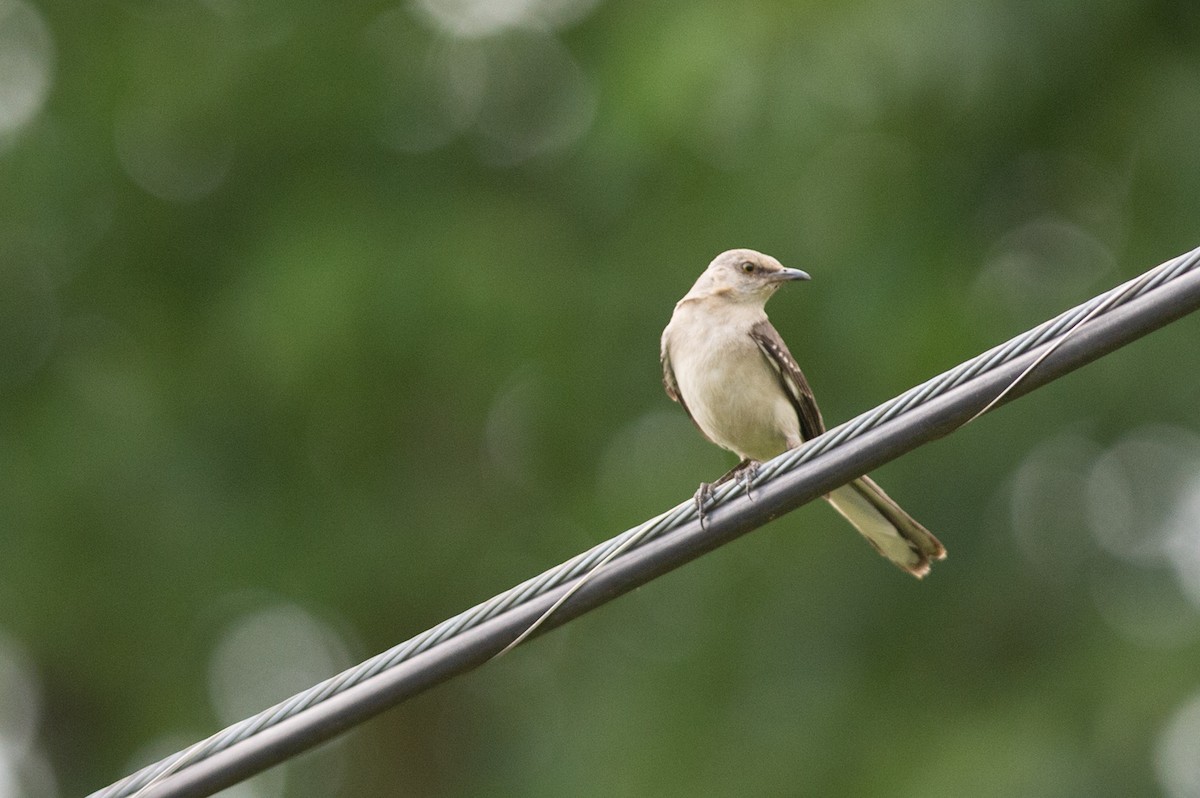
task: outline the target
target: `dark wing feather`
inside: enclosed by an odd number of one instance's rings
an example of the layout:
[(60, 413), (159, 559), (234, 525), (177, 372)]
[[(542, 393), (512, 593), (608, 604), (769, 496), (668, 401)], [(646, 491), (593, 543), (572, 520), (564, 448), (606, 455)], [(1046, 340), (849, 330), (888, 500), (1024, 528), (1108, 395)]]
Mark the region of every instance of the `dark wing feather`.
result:
[(806, 441), (823, 433), (825, 429), (820, 412), (809, 384), (779, 334), (768, 321), (764, 320), (751, 327), (751, 336), (778, 376), (780, 383), (796, 411), (800, 424), (802, 436)]

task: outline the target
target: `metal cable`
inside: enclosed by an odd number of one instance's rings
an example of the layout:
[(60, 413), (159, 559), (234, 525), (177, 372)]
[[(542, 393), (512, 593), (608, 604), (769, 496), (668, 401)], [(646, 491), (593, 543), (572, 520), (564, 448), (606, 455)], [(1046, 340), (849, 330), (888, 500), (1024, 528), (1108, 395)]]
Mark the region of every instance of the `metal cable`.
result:
[[(714, 530), (702, 540), (687, 542), (690, 552), (671, 561), (660, 555), (684, 533), (697, 535), (697, 507), (691, 499), (356, 666), (92, 794), (90, 798), (207, 795), (331, 737), (392, 704), (443, 679), (484, 662), (570, 597), (546, 629), (565, 621), (635, 586), (617, 572), (637, 568), (642, 583), (837, 486), (836, 478), (849, 479), (917, 445), (950, 432), (990, 408), (1011, 389), (1013, 398), (1200, 307), (1200, 250), (1196, 248), (1090, 300), (938, 376), (764, 464), (751, 487), (731, 483), (718, 488), (706, 513)], [(715, 513), (723, 505), (741, 502), (752, 488), (759, 506), (741, 513)], [(440, 674), (426, 673), (413, 659), (424, 653), (443, 663)], [(599, 576), (575, 597), (571, 584), (600, 565)], [(821, 463), (841, 458), (841, 464), (822, 473), (812, 461), (823, 455)], [(1141, 314), (1116, 312), (1140, 299)], [(1187, 275), (1187, 285), (1172, 292), (1170, 283)], [(236, 747), (251, 748), (255, 749), (239, 759)]]

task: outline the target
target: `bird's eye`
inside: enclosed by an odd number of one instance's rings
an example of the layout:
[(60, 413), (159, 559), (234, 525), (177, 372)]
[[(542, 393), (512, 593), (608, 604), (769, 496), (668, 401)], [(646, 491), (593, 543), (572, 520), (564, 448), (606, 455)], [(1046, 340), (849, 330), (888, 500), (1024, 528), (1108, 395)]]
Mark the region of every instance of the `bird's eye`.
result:
[(741, 269), (744, 273), (751, 274), (755, 272), (757, 267), (754, 263), (749, 261), (746, 261), (741, 263)]

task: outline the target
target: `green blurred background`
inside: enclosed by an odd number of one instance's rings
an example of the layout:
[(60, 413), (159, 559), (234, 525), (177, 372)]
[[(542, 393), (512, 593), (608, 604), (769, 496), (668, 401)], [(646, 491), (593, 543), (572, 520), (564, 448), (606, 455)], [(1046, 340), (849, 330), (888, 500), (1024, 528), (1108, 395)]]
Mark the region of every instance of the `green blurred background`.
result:
[[(312, 0), (0, 1), (0, 798), (82, 795), (249, 715), (677, 503), (733, 460), (703, 440), (661, 390), (657, 339), (677, 300), (717, 251), (754, 246), (815, 277), (772, 301), (772, 317), (809, 375), (829, 422), (838, 423), (1098, 292), (1200, 243), (1200, 12), (1191, 0), (758, 2), (587, 0), (429, 0), (335, 3)], [(229, 791), (234, 796), (445, 795), (1198, 796), (1200, 785), (1200, 318), (1186, 319), (875, 473), (887, 490), (947, 543), (951, 556), (920, 584), (883, 562), (825, 505), (807, 507), (474, 673), (431, 691), (321, 749)]]

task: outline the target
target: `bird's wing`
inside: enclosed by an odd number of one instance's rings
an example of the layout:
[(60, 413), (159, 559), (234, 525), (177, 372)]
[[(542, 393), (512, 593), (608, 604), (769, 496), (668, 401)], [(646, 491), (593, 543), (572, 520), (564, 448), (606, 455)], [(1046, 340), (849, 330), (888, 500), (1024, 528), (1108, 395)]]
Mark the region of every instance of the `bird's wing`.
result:
[(686, 405), (683, 403), (671, 364), (667, 348), (665, 344), (662, 348), (660, 358), (663, 370), (663, 382), (665, 390), (670, 399), (681, 404), (686, 411)]
[(826, 430), (812, 391), (807, 381), (778, 332), (766, 319), (751, 327), (750, 335), (779, 378), (782, 387), (796, 411), (800, 424), (802, 436), (806, 441), (821, 434)]
[(663, 382), (665, 390), (670, 399), (680, 404), (692, 422), (705, 438), (711, 441), (711, 439), (695, 419), (685, 402), (679, 389), (670, 360), (668, 349), (664, 342), (661, 351), (661, 361), (663, 368)]

